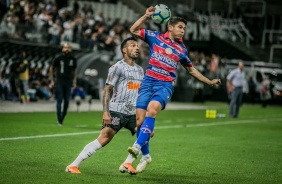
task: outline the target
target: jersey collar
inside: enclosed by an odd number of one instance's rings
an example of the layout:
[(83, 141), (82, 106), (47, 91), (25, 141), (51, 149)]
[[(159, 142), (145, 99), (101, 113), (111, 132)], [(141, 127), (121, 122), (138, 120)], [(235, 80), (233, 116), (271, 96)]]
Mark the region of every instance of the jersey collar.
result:
[[(169, 35), (167, 31), (164, 35), (163, 33), (163, 37), (167, 39), (171, 39), (169, 37)], [(176, 42), (180, 43), (183, 43), (183, 40), (181, 39), (178, 41)]]

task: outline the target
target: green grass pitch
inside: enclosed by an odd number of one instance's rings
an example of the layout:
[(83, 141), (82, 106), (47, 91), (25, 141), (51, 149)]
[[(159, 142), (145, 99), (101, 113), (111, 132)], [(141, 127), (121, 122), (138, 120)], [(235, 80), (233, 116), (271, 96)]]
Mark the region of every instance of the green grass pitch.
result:
[[(274, 184), (282, 183), (282, 106), (275, 106), (264, 108), (260, 106), (243, 105), (239, 119), (222, 118), (218, 119), (205, 119), (205, 110), (166, 110), (161, 112), (156, 122), (155, 136), (150, 142), (152, 162), (143, 173), (133, 176), (118, 171), (119, 166), (127, 156), (127, 149), (135, 140), (127, 130), (122, 131), (117, 134), (111, 143), (80, 165), (81, 175), (73, 175), (64, 171), (66, 166), (73, 161), (86, 144), (94, 140), (98, 136), (101, 125), (102, 112), (69, 112), (63, 127), (56, 126), (55, 112), (29, 113), (0, 113), (0, 156), (0, 184), (22, 184), (29, 183), (48, 184), (52, 183), (67, 184), (93, 183), (102, 184), (137, 184), (141, 183), (148, 184), (228, 184), (235, 183), (245, 184), (249, 183), (258, 184)], [(214, 106), (219, 113), (229, 113), (227, 104), (208, 102), (207, 106)], [(139, 159), (133, 163), (135, 167)]]

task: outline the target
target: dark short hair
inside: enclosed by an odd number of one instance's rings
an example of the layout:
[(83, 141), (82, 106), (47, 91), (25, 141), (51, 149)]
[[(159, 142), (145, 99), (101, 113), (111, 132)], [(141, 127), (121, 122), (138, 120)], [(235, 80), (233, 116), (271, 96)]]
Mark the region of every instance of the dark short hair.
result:
[(173, 16), (175, 17), (171, 17), (168, 22), (168, 26), (169, 25), (175, 26), (178, 22), (182, 22), (186, 25), (187, 24), (187, 20), (181, 17)]
[(136, 38), (132, 36), (133, 37), (129, 37), (123, 40), (120, 47), (122, 54), (123, 54), (122, 50), (126, 45), (128, 41), (133, 40), (131, 41), (136, 41), (137, 43), (137, 38)]

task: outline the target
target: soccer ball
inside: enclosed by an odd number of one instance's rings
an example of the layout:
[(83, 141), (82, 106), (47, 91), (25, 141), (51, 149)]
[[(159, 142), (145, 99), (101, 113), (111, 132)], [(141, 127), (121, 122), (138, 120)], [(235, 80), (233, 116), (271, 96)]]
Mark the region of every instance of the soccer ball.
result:
[(166, 23), (170, 18), (171, 16), (171, 12), (169, 7), (163, 4), (157, 4), (155, 7), (155, 12), (152, 16), (152, 18), (155, 23), (162, 24)]

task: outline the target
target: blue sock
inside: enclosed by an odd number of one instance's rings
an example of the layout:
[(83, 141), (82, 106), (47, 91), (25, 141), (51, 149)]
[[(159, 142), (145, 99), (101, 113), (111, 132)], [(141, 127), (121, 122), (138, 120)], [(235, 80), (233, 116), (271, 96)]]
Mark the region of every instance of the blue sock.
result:
[[(141, 148), (142, 155), (146, 155), (150, 153), (149, 150), (149, 141), (145, 141), (148, 143), (144, 143), (146, 144)], [(137, 128), (136, 133), (137, 139), (140, 133), (140, 130), (138, 129)]]
[(142, 155), (145, 156), (143, 155), (148, 155), (150, 153), (149, 150), (149, 141), (147, 141), (147, 142), (141, 149)]
[(151, 133), (152, 133), (154, 129), (155, 119), (155, 118), (150, 117), (146, 117), (145, 120), (142, 125), (140, 131), (139, 135), (136, 142), (142, 147), (146, 144), (145, 143), (149, 141)]
[(137, 129), (136, 132), (136, 136), (138, 139), (138, 137), (140, 133), (140, 129)]

